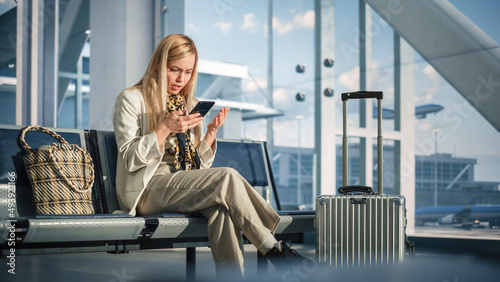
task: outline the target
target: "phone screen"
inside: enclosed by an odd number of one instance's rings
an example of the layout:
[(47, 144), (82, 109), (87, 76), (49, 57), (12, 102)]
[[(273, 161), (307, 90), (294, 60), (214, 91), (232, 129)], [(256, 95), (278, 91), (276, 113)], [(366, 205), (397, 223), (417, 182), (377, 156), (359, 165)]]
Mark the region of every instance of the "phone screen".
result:
[(199, 101), (198, 103), (193, 109), (190, 113), (190, 114), (195, 113), (199, 113), (202, 115), (200, 116), (205, 116), (215, 103), (214, 101)]

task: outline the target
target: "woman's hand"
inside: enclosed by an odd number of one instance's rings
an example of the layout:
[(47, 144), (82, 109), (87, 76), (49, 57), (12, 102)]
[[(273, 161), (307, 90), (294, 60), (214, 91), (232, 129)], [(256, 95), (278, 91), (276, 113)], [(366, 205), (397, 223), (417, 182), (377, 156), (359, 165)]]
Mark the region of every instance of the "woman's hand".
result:
[(185, 133), (186, 131), (195, 127), (202, 122), (204, 117), (198, 113), (194, 113), (189, 115), (185, 115), (185, 111), (179, 110), (180, 111), (173, 112), (167, 115), (165, 119), (162, 124), (163, 125), (170, 130), (170, 133)]
[(225, 123), (229, 109), (230, 108), (222, 108), (219, 112), (217, 116), (207, 125), (207, 133), (211, 131), (217, 131), (219, 127), (220, 127)]
[(158, 144), (161, 144), (167, 137), (171, 133), (184, 133), (188, 130), (193, 128), (197, 126), (202, 122), (204, 117), (198, 113), (194, 113), (189, 115), (185, 115), (186, 111), (180, 110), (171, 113), (167, 115), (165, 119), (158, 127), (155, 131), (157, 136)]
[(207, 132), (205, 136), (205, 140), (208, 144), (211, 148), (216, 138), (216, 134), (219, 128), (225, 123), (227, 116), (227, 114), (230, 109), (231, 108), (222, 108), (219, 112), (217, 116), (207, 125)]

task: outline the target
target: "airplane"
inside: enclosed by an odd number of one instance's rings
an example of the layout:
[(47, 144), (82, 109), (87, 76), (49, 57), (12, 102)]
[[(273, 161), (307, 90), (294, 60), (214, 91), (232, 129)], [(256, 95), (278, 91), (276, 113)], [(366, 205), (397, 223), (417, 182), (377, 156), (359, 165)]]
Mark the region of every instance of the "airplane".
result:
[(465, 205), (460, 206), (445, 206), (429, 207), (431, 206), (417, 208), (415, 211), (415, 221), (416, 225), (425, 225), (426, 222), (437, 222), (441, 225), (447, 225), (458, 224), (466, 228), (471, 228), (474, 224), (478, 225), (481, 222), (488, 222), (490, 228), (496, 227), (500, 227), (500, 205)]
[[(436, 114), (438, 112), (445, 108), (444, 107), (440, 105), (436, 104), (427, 104), (415, 107), (415, 115), (417, 119), (421, 119), (426, 118), (426, 115), (432, 113)], [(394, 110), (386, 109), (387, 108), (382, 108), (382, 119), (394, 119)], [(373, 114), (373, 118), (377, 118), (377, 111), (375, 106), (374, 105)]]

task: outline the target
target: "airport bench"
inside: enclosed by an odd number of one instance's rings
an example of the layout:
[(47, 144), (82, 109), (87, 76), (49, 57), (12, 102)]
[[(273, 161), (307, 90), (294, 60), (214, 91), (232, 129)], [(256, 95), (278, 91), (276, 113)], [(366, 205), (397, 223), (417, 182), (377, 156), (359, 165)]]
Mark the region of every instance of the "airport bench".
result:
[[(112, 214), (119, 206), (116, 198), (115, 181), (117, 148), (113, 132), (107, 131), (51, 128), (71, 143), (84, 147), (91, 153), (95, 167), (95, 181), (93, 189), (93, 201), (96, 215), (37, 215), (32, 201), (33, 193), (23, 163), (21, 150), (17, 142), (20, 126), (0, 125), (0, 237), (1, 255), (8, 258), (13, 252), (17, 255), (86, 252), (106, 252), (118, 254), (136, 250), (172, 248), (186, 248), (187, 278), (193, 278), (195, 266), (195, 247), (209, 246), (207, 234), (206, 219), (200, 215), (170, 213), (144, 217)], [(276, 237), (297, 242), (303, 242), (305, 232), (314, 232), (315, 211), (282, 211), (275, 185), (265, 142), (242, 140), (218, 140), (218, 151), (212, 167), (233, 167), (279, 212), (281, 219), (276, 231)], [(56, 142), (51, 136), (40, 132), (29, 132), (25, 138), (32, 148)], [(259, 257), (259, 271), (266, 272), (264, 260)]]

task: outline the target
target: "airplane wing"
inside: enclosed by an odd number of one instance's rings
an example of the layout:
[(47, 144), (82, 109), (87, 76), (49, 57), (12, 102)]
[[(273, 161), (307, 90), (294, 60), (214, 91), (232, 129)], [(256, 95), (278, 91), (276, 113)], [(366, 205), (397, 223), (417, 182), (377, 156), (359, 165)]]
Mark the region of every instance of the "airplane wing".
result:
[(471, 223), (471, 206), (469, 205), (462, 210), (456, 213), (451, 214), (447, 214), (447, 215), (439, 219), (438, 222), (441, 224), (456, 224), (458, 223), (467, 224)]
[[(422, 119), (426, 118), (427, 114), (431, 113), (435, 114), (443, 109), (443, 106), (435, 104), (427, 104), (415, 107), (415, 115), (416, 119)], [(382, 118), (385, 119), (394, 119), (394, 110), (383, 108), (382, 111)], [(377, 110), (375, 104), (373, 107), (373, 118), (377, 118)]]
[[(394, 119), (394, 110), (386, 109), (387, 108), (382, 108), (382, 119)], [(373, 109), (372, 114), (373, 112), (372, 117), (375, 119), (377, 119), (378, 113), (377, 109), (374, 105)]]

